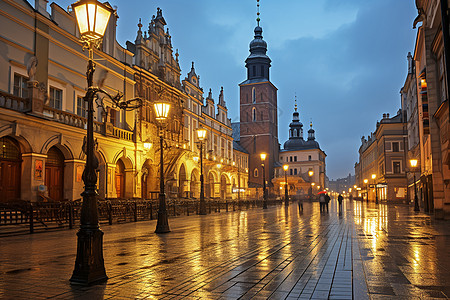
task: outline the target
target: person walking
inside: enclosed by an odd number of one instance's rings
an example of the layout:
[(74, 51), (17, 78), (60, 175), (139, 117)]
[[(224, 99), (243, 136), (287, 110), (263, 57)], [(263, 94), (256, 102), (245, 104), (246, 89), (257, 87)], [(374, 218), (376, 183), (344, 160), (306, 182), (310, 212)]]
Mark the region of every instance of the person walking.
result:
[(329, 210), (329, 203), (331, 199), (329, 195), (327, 194), (325, 194), (325, 203), (326, 211), (328, 214)]
[(324, 194), (320, 194), (319, 199), (320, 208), (320, 212), (324, 212), (325, 210), (325, 206), (326, 198)]
[(342, 204), (343, 198), (341, 194), (339, 194), (338, 198), (339, 212), (343, 211), (342, 210)]

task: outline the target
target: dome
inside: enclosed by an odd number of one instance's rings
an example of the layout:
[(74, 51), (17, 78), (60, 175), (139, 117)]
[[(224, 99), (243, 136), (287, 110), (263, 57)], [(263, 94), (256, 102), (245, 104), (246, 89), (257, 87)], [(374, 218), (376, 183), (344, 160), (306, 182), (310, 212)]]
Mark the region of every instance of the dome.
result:
[(318, 142), (313, 140), (304, 141), (303, 139), (295, 138), (291, 138), (285, 142), (283, 148), (286, 151), (299, 150), (318, 149), (320, 149)]
[(262, 33), (262, 28), (259, 26), (257, 26), (254, 31), (255, 33), (254, 38), (250, 43), (250, 51), (252, 54), (257, 53), (262, 54), (266, 54), (267, 48), (267, 43), (263, 40)]

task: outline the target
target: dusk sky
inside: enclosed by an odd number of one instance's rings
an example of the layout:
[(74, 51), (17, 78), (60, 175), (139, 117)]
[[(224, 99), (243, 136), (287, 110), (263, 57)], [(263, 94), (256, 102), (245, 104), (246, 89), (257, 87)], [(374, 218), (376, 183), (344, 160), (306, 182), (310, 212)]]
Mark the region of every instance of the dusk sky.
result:
[[(268, 44), (268, 55), (272, 61), (270, 80), (278, 89), (279, 140), (281, 147), (288, 138), (288, 126), (292, 119), (295, 93), (297, 96), (301, 121), (307, 129), (311, 120), (316, 131), (316, 138), (327, 155), (326, 163), (327, 175), (330, 179), (345, 177), (350, 173), (354, 174), (354, 165), (357, 160), (361, 137), (366, 136), (375, 130), (377, 120), (381, 119), (383, 112), (394, 116), (400, 107), (400, 91), (406, 77), (408, 51), (413, 52), (416, 30), (412, 29), (412, 23), (417, 14), (414, 0), (323, 0), (307, 1), (279, 0), (275, 1), (261, 0), (260, 7), (263, 38)], [(140, 17), (145, 31), (157, 7), (161, 8), (172, 38), (173, 49), (179, 49), (183, 80), (189, 70), (193, 61), (205, 93), (212, 87), (214, 99), (218, 100), (219, 89), (223, 86), (231, 122), (239, 121), (239, 84), (246, 79), (245, 60), (249, 54), (249, 43), (253, 39), (256, 15), (256, 1), (230, 0), (226, 1), (204, 0), (189, 1), (177, 0), (137, 0), (129, 1), (109, 0), (110, 5), (117, 7), (119, 17), (117, 41), (124, 47), (127, 40), (134, 42)], [(65, 8), (73, 2), (64, 0), (55, 2)]]

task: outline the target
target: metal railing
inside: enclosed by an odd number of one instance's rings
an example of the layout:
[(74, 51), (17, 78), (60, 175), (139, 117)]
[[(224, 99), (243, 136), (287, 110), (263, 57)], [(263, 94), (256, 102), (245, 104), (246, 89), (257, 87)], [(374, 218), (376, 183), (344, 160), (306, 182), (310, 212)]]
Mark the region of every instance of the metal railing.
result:
[[(78, 225), (81, 213), (81, 199), (74, 201), (50, 202), (38, 202), (18, 201), (7, 203), (0, 203), (0, 235), (24, 233), (31, 233), (61, 228), (71, 229)], [(127, 199), (103, 199), (98, 201), (98, 211), (100, 224), (108, 224), (144, 221), (156, 219), (159, 206), (159, 200)], [(208, 213), (216, 213), (249, 209), (257, 207), (262, 207), (262, 200), (227, 200), (215, 198), (209, 198), (206, 203)], [(195, 215), (199, 213), (199, 203), (198, 199), (185, 198), (167, 199), (167, 209), (170, 216)], [(283, 200), (269, 199), (267, 204), (272, 205), (281, 204)]]

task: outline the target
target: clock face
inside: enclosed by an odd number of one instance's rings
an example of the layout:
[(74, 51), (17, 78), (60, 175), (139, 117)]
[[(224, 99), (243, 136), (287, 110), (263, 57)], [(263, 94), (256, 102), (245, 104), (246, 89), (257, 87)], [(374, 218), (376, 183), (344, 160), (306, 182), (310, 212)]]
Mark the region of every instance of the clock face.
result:
[(197, 84), (197, 78), (196, 77), (192, 77), (192, 82), (195, 84)]

